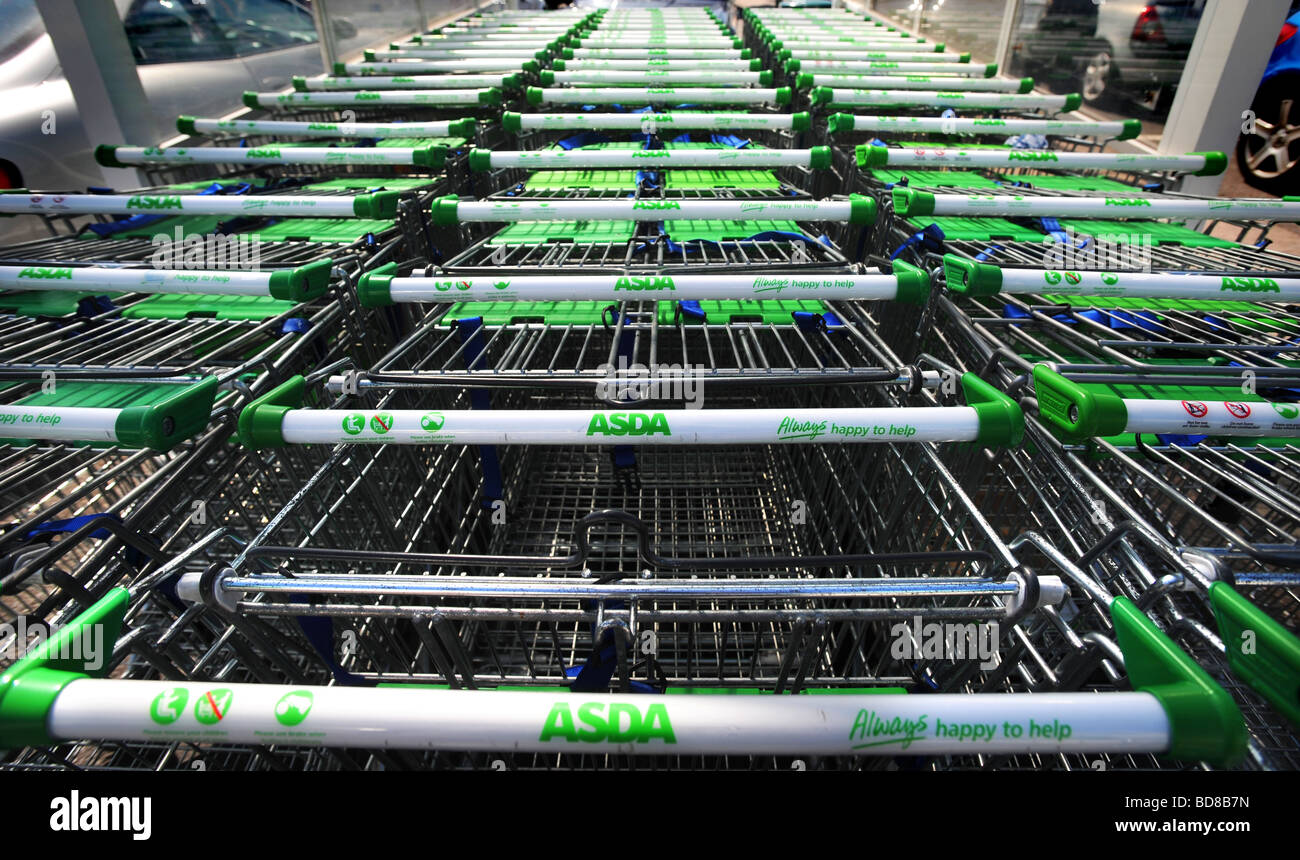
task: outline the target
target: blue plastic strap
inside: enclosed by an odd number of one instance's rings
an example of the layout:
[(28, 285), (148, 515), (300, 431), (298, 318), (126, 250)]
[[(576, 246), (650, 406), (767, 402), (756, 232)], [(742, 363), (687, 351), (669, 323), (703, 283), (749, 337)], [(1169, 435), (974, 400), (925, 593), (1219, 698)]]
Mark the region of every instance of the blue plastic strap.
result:
[(286, 319), (282, 325), (281, 332), (285, 334), (299, 334), (310, 330), (311, 324), (307, 318), (295, 318)]
[(600, 143), (608, 142), (609, 138), (602, 134), (592, 131), (585, 131), (578, 134), (559, 140), (556, 145), (565, 150), (571, 150), (580, 147)]
[[(617, 649), (613, 639), (613, 634), (610, 630), (601, 640), (609, 640), (607, 645), (604, 641), (594, 643), (591, 655), (583, 664), (567, 668), (565, 672), (566, 676), (574, 679), (569, 692), (582, 693), (608, 693), (617, 667)], [(629, 684), (629, 692), (636, 694), (660, 694), (662, 691), (647, 683), (631, 680)], [(623, 609), (626, 602), (619, 600), (610, 600), (605, 603), (607, 609)], [(586, 608), (594, 608), (588, 600)], [(593, 637), (595, 632), (593, 623)]]
[(935, 223), (931, 223), (904, 241), (891, 255), (890, 260), (896, 259), (911, 247), (918, 245), (923, 249), (937, 253), (942, 251), (944, 244), (945, 236), (941, 228)]
[[(1104, 325), (1109, 324), (1105, 312), (1095, 309), (1074, 309), (1069, 312), (1064, 311), (1051, 315), (1052, 319), (1071, 325), (1077, 324), (1081, 319)], [(1025, 319), (1030, 318), (1032, 314), (1009, 304), (1003, 304), (1003, 317), (1010, 319)]]
[[(459, 339), (464, 346), (463, 357), (467, 369), (491, 369), (483, 355), (484, 339), (482, 333), (483, 321), (482, 316), (455, 320), (454, 325)], [(499, 457), (496, 447), (492, 445), (478, 445), (483, 476), (483, 492), (482, 507), (492, 509), (494, 502), (503, 498), (503, 485)], [(487, 389), (476, 388), (469, 391), (472, 409), (487, 410), (492, 409), (490, 393)]]
[(76, 314), (82, 317), (93, 317), (118, 309), (113, 301), (104, 295), (82, 297), (78, 302)]
[[(26, 541), (45, 534), (64, 533), (74, 532), (88, 523), (101, 519), (109, 519), (121, 523), (120, 517), (114, 514), (101, 513), (80, 516), (57, 520), (50, 520), (42, 523), (24, 534), (22, 539)], [(102, 528), (89, 533), (89, 537), (96, 539), (107, 539), (111, 534), (108, 529)]]
[[(21, 540), (25, 542), (33, 540), (41, 536), (62, 533), (72, 533), (88, 524), (101, 519), (111, 520), (118, 523), (122, 522), (119, 515), (108, 513), (100, 513), (55, 520), (48, 520), (36, 526), (22, 536)], [(139, 569), (149, 562), (149, 557), (134, 546), (126, 545), (124, 555), (125, 559), (132, 567)], [(105, 540), (113, 535), (107, 528), (99, 528), (88, 533), (86, 537), (97, 540)], [(141, 532), (140, 538), (150, 537), (157, 544), (156, 538)]]
[(1205, 435), (1169, 434), (1164, 434), (1156, 433), (1156, 437), (1160, 444), (1165, 445), (1176, 445), (1188, 447), (1195, 446), (1209, 437)]
[(707, 314), (702, 308), (699, 300), (684, 300), (676, 302), (675, 317), (675, 322), (677, 318), (686, 317), (703, 322), (707, 322)]
[(1043, 230), (1057, 242), (1063, 244), (1070, 244), (1070, 239), (1068, 234), (1061, 226), (1058, 219), (1050, 217), (1042, 217), (1038, 219)]
[(117, 233), (140, 228), (163, 220), (169, 216), (150, 214), (138, 214), (119, 220), (102, 223), (94, 223), (86, 225), (86, 229), (93, 233), (101, 238), (111, 236)]
[(825, 331), (832, 331), (844, 325), (835, 313), (829, 311), (820, 313), (807, 311), (792, 311), (792, 317), (798, 329), (809, 334)]
[(742, 149), (750, 146), (751, 141), (747, 139), (743, 139), (734, 135), (714, 134), (711, 137), (711, 141), (735, 149)]

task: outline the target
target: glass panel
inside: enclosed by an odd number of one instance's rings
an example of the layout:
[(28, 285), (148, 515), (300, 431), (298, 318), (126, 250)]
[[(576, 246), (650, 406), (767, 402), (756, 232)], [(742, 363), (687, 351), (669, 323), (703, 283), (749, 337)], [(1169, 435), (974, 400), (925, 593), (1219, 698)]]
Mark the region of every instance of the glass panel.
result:
[(922, 0), (876, 0), (875, 15), (888, 19), (904, 29), (924, 36), (931, 41), (944, 42), (950, 51), (971, 53), (973, 61), (994, 62), (1004, 7), (1004, 0)]
[(34, 43), (45, 32), (43, 22), (35, 6), (34, 0), (0, 0), (0, 21), (3, 25), (0, 29), (0, 64), (6, 63)]
[(1154, 146), (1158, 142), (1205, 6), (1205, 0), (1168, 0), (1151, 4), (1135, 0), (1041, 0), (1025, 3), (1011, 43), (1010, 74), (1032, 76), (1039, 85), (1056, 92), (1076, 92), (1082, 95), (1087, 112), (1100, 118), (1137, 117), (1143, 121), (1143, 141)]
[(317, 41), (312, 15), (306, 6), (292, 0), (133, 0), (124, 19), (124, 28), (138, 65), (232, 59), (294, 46), (312, 44)]
[[(419, 0), (332, 0), (325, 9), (333, 30), (336, 54), (339, 59), (348, 59), (366, 48), (374, 47), (424, 30), (423, 14), (427, 13), (434, 20), (453, 8), (453, 3), (436, 0), (425, 0), (423, 12)], [(456, 8), (471, 8), (473, 2), (455, 3)]]

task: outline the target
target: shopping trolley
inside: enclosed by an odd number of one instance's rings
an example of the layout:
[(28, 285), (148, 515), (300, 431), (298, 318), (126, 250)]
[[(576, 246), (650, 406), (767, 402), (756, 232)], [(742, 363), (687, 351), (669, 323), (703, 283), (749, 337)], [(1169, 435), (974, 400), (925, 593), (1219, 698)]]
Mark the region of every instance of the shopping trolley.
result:
[[(1067, 598), (1061, 579), (1023, 567), (940, 462), (933, 444), (910, 440), (878, 445), (827, 445), (815, 438), (702, 450), (652, 444), (654, 484), (612, 496), (578, 466), (585, 457), (529, 423), (523, 433), (503, 475), (507, 516), (497, 528), (471, 491), (480, 483), (461, 440), (339, 446), (299, 493), (231, 563), (211, 565), (208, 556), (230, 551), (219, 534), (134, 587), (111, 594), (66, 635), (120, 619), (161, 632), (175, 673), (162, 683), (150, 661), (128, 659), (133, 646), (160, 653), (152, 633), (117, 635), (126, 678), (92, 692), (140, 713), (140, 724), (118, 734), (103, 723), (68, 723), (86, 681), (66, 677), (47, 720), (51, 688), (36, 720), (10, 736), (30, 744), (10, 766), (37, 767), (143, 761), (167, 768), (201, 758), (208, 768), (323, 767), (549, 767), (632, 766), (623, 756), (651, 756), (651, 766), (788, 766), (789, 757), (815, 755), (819, 767), (855, 767), (854, 756), (923, 756), (926, 768), (973, 766), (999, 754), (1038, 755), (1035, 762), (1084, 767), (1080, 754), (1114, 753), (1117, 766), (1155, 766), (1149, 752), (1229, 764), (1242, 754), (1241, 716), (1218, 687), (1123, 597), (1111, 606), (1122, 647), (1102, 650), (1112, 667), (1127, 663), (1138, 692), (1047, 693), (1052, 683), (1023, 684), (1012, 666), (999, 666), (986, 686), (979, 670), (897, 655), (880, 627), (940, 619), (1017, 622)], [(248, 442), (293, 446), (298, 411), (281, 398), (303, 394), (297, 383), (243, 413)], [(761, 693), (810, 693), (835, 691), (838, 741), (807, 736), (799, 697), (788, 707)], [(346, 697), (384, 731), (378, 709), (394, 708), (393, 731), (365, 739), (310, 716), (328, 713)], [(40, 654), (11, 671), (1, 706), (15, 707), (52, 666)], [(1023, 729), (1019, 738), (976, 736), (971, 715), (987, 709)], [(498, 735), (456, 729), (458, 708), (497, 714)], [(1002, 442), (1015, 442), (1015, 405), (998, 397), (989, 402)], [(447, 731), (418, 737), (396, 725), (435, 707)], [(701, 722), (709, 713), (736, 726), (769, 726), (763, 738), (740, 731), (726, 744)], [(873, 407), (925, 423), (955, 407)], [(683, 692), (760, 693), (705, 700), (718, 708), (677, 707)], [(803, 500), (816, 530), (788, 526), (787, 496)], [(398, 419), (399, 389), (377, 401), (372, 417)], [(590, 741), (616, 745), (573, 750), (595, 713), (603, 715)], [(1116, 721), (1114, 731), (1091, 723), (1089, 706), (1100, 704)], [(452, 688), (411, 697), (412, 683)], [(367, 487), (366, 477), (383, 472), (395, 481)], [(920, 698), (896, 695), (909, 689), (935, 691)], [(247, 709), (252, 723), (235, 723), (237, 708)], [(106, 739), (98, 743), (59, 743), (75, 737)], [(865, 448), (880, 458), (854, 464)], [(473, 754), (403, 750), (477, 750)]]
[[(1231, 677), (1235, 695), (1247, 705), (1252, 734), (1266, 752), (1255, 757), (1293, 767), (1295, 738), (1285, 721), (1296, 717), (1293, 688), (1300, 679), (1300, 648), (1282, 627), (1295, 613), (1287, 572), (1295, 533), (1285, 467), (1294, 444), (1287, 429), (1294, 372), (1287, 369), (1289, 315), (1257, 293), (1244, 302), (1222, 300), (1226, 288), (1235, 300), (1253, 280), (1227, 274), (1114, 272), (997, 268), (950, 255), (945, 280), (963, 301), (937, 300), (947, 335), (926, 341), (960, 366), (998, 372), (1002, 387), (1016, 392), (1032, 378), (1036, 418), (1030, 422), (1037, 455), (1003, 466), (1009, 527), (1019, 528), (1037, 496), (1041, 531), (1106, 569), (1105, 575), (1135, 597), (1174, 576), (1191, 592), (1154, 603), (1164, 624), (1188, 638), (1185, 646), (1220, 677)], [(1268, 639), (1262, 650), (1239, 654), (1243, 631)], [(1277, 415), (1270, 427), (1250, 426), (1254, 410)], [(1242, 390), (1241, 380), (1259, 375), (1259, 392)], [(1212, 323), (1218, 313), (1238, 320), (1233, 329)], [(1069, 296), (1053, 294), (1055, 277)], [(1254, 600), (1238, 596), (1234, 584)]]
[[(6, 380), (0, 427), (4, 485), (0, 532), (7, 614), (18, 612), (35, 624), (65, 605), (89, 606), (107, 588), (158, 560), (162, 549), (184, 539), (187, 527), (206, 527), (242, 507), (225, 489), (235, 474), (251, 482), (252, 470), (237, 465), (248, 458), (230, 443), (237, 406), (292, 374), (348, 353), (339, 303), (312, 304), (328, 287), (335, 264), (326, 261), (272, 272), (137, 269), (66, 266), (59, 268), (0, 265), (0, 285), (23, 289), (0, 299), (16, 308), (0, 318), (0, 376)], [(62, 317), (33, 312), (58, 307), (44, 295), (53, 283), (71, 298)], [(91, 311), (77, 297), (84, 290), (96, 297)], [(43, 275), (33, 292), (32, 272)]]

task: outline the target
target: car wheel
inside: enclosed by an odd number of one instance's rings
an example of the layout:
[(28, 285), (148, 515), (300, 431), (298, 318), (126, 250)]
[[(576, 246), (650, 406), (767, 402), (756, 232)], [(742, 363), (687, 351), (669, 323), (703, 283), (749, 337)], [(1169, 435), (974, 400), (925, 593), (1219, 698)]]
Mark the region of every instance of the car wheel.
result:
[(1255, 116), (1252, 131), (1243, 132), (1237, 143), (1236, 159), (1244, 179), (1252, 186), (1276, 194), (1292, 193), (1300, 187), (1300, 124), (1300, 95), (1296, 95), (1300, 77), (1292, 75), (1274, 79), (1260, 88), (1252, 105)]
[(1090, 104), (1102, 104), (1108, 97), (1112, 89), (1111, 85), (1114, 72), (1113, 62), (1109, 50), (1102, 49), (1089, 57), (1083, 68), (1081, 78), (1080, 93), (1084, 101)]

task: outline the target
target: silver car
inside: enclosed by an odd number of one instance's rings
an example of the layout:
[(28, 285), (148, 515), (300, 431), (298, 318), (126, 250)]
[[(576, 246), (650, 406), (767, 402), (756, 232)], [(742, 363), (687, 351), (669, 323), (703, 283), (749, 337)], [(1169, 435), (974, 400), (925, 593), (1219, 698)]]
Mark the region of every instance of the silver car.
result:
[[(139, 76), (157, 124), (151, 143), (166, 135), (177, 114), (222, 115), (238, 107), (244, 90), (277, 90), (289, 86), (292, 75), (320, 69), (322, 62), (309, 3), (302, 0), (115, 0), (137, 65)], [(74, 189), (103, 183), (93, 156), (94, 145), (105, 142), (87, 140), (71, 91), (33, 0), (0, 0), (0, 187)]]

